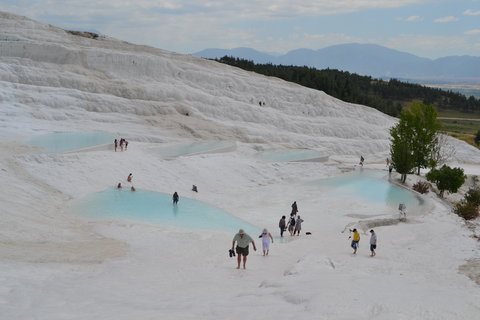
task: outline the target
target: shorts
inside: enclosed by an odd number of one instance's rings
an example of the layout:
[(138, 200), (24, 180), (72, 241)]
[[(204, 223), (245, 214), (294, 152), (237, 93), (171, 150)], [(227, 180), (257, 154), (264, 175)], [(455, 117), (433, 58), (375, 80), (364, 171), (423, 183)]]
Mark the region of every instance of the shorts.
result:
[(370, 251), (374, 251), (376, 249), (376, 245), (372, 245), (374, 244), (370, 245)]
[(236, 253), (239, 255), (248, 256), (249, 252), (249, 248), (248, 246), (244, 248), (237, 246), (236, 247)]
[(358, 247), (358, 243), (360, 242), (353, 240), (352, 239), (351, 246), (353, 249), (357, 249)]

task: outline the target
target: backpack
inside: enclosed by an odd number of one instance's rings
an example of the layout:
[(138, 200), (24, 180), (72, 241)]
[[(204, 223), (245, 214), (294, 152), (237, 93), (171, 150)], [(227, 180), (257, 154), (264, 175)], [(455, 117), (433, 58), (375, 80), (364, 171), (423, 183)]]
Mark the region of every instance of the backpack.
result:
[(293, 226), (295, 225), (295, 218), (291, 217), (293, 218), (290, 218), (290, 225)]

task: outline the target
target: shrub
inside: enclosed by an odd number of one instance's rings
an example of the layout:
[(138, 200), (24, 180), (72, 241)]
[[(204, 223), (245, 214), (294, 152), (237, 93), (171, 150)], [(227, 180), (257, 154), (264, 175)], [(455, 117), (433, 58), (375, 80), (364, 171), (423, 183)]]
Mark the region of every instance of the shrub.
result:
[(457, 204), (454, 209), (454, 212), (458, 215), (466, 220), (471, 220), (477, 218), (479, 215), (478, 208), (479, 207), (474, 204), (466, 202), (462, 202), (462, 203)]
[(479, 181), (479, 179), (477, 175), (473, 175), (475, 176), (472, 176), (472, 181), (475, 186), (477, 186), (477, 185)]
[(425, 194), (429, 192), (429, 185), (428, 183), (423, 181), (420, 181), (413, 185), (413, 190), (414, 190), (422, 194)]
[(480, 189), (476, 188), (470, 188), (465, 195), (465, 201), (470, 204), (478, 206), (480, 206)]
[(433, 169), (425, 175), (428, 181), (436, 183), (437, 187), (440, 191), (440, 197), (444, 198), (443, 197), (444, 191), (448, 191), (455, 194), (465, 181), (466, 177), (462, 168), (452, 168), (448, 166), (444, 165), (439, 169)]

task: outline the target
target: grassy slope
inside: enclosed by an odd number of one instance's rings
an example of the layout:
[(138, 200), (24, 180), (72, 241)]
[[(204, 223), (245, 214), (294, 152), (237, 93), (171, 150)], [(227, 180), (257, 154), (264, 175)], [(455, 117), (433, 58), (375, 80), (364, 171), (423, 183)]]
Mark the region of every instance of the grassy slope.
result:
[[(474, 142), (474, 138), (476, 134), (480, 129), (480, 121), (469, 120), (472, 119), (480, 119), (480, 114), (473, 114), (463, 113), (456, 111), (442, 111), (438, 110), (438, 116), (444, 118), (459, 118), (457, 119), (440, 119), (442, 126), (442, 131), (458, 139), (465, 141), (470, 144), (479, 147)], [(461, 118), (466, 120), (460, 120)]]

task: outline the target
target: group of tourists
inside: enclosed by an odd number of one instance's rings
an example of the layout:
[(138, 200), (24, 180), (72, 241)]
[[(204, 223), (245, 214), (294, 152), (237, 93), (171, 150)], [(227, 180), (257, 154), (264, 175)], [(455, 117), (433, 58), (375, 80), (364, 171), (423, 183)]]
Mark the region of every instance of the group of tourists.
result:
[[(229, 251), (230, 257), (237, 255), (237, 269), (240, 269), (243, 260), (243, 268), (246, 268), (247, 257), (249, 254), (249, 246), (251, 242), (254, 251), (257, 250), (255, 243), (251, 236), (246, 233), (242, 228), (235, 235), (232, 241), (232, 246)], [(303, 221), (298, 214), (298, 208), (295, 200), (295, 202), (291, 205), (292, 209), (288, 223), (285, 216), (282, 216), (279, 223), (280, 232), (280, 236), (283, 237), (283, 233), (288, 229), (291, 236), (299, 235), (301, 230), (301, 225)], [(274, 240), (272, 235), (267, 229), (263, 229), (262, 233), (258, 237), (262, 239), (263, 256), (268, 256), (270, 245)], [(352, 239), (351, 244), (354, 256), (356, 254), (359, 247), (360, 235), (356, 228), (352, 229), (349, 229), (351, 234), (349, 239)], [(370, 256), (372, 257), (376, 256), (377, 236), (373, 229), (370, 232)]]
[[(254, 240), (241, 228), (232, 240), (232, 247), (229, 251), (230, 257), (237, 255), (237, 269), (240, 269), (243, 259), (243, 268), (246, 269), (246, 263), (249, 252), (249, 244), (252, 243), (252, 247), (256, 252), (256, 246)], [(295, 234), (299, 235), (301, 230), (301, 224), (303, 221), (300, 216), (296, 217), (298, 209), (296, 201), (291, 205), (292, 209), (289, 222), (286, 222), (286, 217), (282, 216), (279, 223), (281, 237), (283, 237), (283, 233), (288, 229), (292, 237)], [(269, 252), (270, 244), (274, 242), (272, 234), (265, 228), (259, 236), (262, 240), (262, 244), (263, 256), (268, 256)]]
[[(132, 173), (128, 173), (130, 174), (127, 177), (127, 182), (132, 183), (133, 178), (133, 174)], [(122, 185), (120, 181), (117, 185), (117, 189), (120, 189), (124, 187)], [(136, 191), (135, 187), (132, 185), (130, 189), (132, 191)]]
[(116, 138), (114, 141), (114, 149), (116, 153), (118, 146), (120, 146), (121, 151), (127, 150), (128, 146), (128, 141), (126, 139), (122, 138), (118, 141)]
[(279, 222), (280, 234), (281, 237), (283, 237), (283, 233), (287, 230), (288, 230), (291, 236), (297, 235), (298, 236), (300, 235), (301, 227), (302, 229), (302, 224), (304, 221), (300, 216), (299, 214), (297, 217), (298, 209), (297, 204), (295, 200), (291, 206), (292, 209), (288, 222), (286, 220), (286, 216), (282, 216)]

